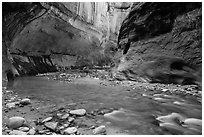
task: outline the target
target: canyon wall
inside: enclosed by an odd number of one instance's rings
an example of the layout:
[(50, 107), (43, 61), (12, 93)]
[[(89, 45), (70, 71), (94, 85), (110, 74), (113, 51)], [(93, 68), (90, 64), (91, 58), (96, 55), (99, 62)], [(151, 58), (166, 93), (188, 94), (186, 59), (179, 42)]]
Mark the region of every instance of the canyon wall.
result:
[(43, 2), (39, 3), (35, 2), (31, 3), (26, 2), (24, 3), (3, 3), (3, 72), (11, 71), (17, 75), (34, 75), (40, 73), (51, 72), (59, 70), (62, 66), (63, 68), (73, 66), (78, 67), (100, 65), (109, 65), (112, 63), (111, 59), (116, 51), (117, 47), (117, 37), (119, 32), (120, 26), (130, 9), (131, 3), (120, 2), (116, 3), (100, 2), (79, 2), (57, 3), (53, 2), (49, 3)]
[(115, 78), (122, 80), (126, 80), (126, 79), (138, 81), (149, 82), (171, 83), (186, 84), (192, 84), (199, 83), (201, 86), (202, 70), (202, 3), (195, 2), (195, 3), (150, 3), (134, 3), (130, 12), (122, 24), (118, 39), (118, 46), (119, 50), (116, 56), (117, 60), (116, 61), (117, 66), (115, 67), (114, 72)]

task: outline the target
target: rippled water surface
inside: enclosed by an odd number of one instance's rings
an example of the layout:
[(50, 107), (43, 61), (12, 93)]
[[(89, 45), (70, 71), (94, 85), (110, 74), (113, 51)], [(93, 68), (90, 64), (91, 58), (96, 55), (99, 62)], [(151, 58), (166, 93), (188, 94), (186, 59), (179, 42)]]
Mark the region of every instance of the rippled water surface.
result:
[(178, 113), (185, 117), (189, 118), (193, 118), (202, 119), (202, 107), (200, 103), (193, 99), (188, 97), (175, 95), (169, 95), (153, 93), (153, 91), (134, 90), (130, 90), (126, 87), (118, 86), (105, 86), (99, 83), (102, 82), (99, 80), (87, 78), (70, 83), (62, 81), (55, 81), (42, 77), (24, 77), (16, 80), (12, 83), (9, 83), (7, 87), (15, 91), (20, 95), (25, 96), (30, 96), (38, 100), (43, 101), (48, 104), (50, 103), (58, 105), (63, 104), (78, 103), (82, 103), (88, 112), (94, 109), (107, 108), (112, 108), (116, 109), (113, 112), (105, 114), (103, 119), (106, 123), (108, 127), (119, 130), (127, 134), (185, 134), (185, 133), (177, 131), (168, 130), (160, 127), (158, 122), (155, 117), (167, 115), (173, 113)]

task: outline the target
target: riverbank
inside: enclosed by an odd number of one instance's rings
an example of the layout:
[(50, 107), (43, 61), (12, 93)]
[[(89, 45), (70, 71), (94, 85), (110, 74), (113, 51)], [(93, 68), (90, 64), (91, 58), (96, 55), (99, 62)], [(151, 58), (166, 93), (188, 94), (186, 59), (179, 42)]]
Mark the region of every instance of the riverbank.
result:
[[(3, 119), (2, 124), (2, 132), (4, 135), (9, 134), (26, 134), (45, 135), (68, 134), (86, 135), (97, 134), (108, 134), (106, 135), (117, 134), (200, 134), (201, 132), (198, 127), (195, 132), (193, 129), (192, 132), (186, 132), (190, 128), (185, 128), (181, 125), (179, 126), (183, 128), (176, 131), (171, 128), (165, 127), (159, 127), (159, 122), (156, 118), (160, 116), (175, 112), (187, 118), (192, 117), (196, 119), (201, 119), (202, 115), (201, 92), (196, 85), (183, 86), (170, 84), (167, 85), (163, 84), (152, 84), (127, 81), (115, 81), (110, 78), (108, 72), (101, 70), (96, 70), (95, 73), (86, 73), (78, 71), (38, 75), (36, 80), (46, 79), (51, 82), (49, 86), (54, 87), (53, 83), (64, 82), (58, 87), (62, 87), (65, 85), (69, 85), (65, 89), (69, 88), (74, 93), (67, 95), (71, 99), (67, 99), (64, 97), (57, 96), (51, 97), (52, 92), (39, 94), (47, 97), (36, 97), (33, 92), (38, 89), (31, 90), (33, 94), (24, 91), (20, 91), (20, 89), (12, 90), (9, 85), (2, 87), (2, 113)], [(29, 127), (27, 128), (16, 128), (15, 130), (8, 127), (8, 119), (15, 116), (19, 116), (25, 119), (27, 122), (19, 127)], [(142, 121), (139, 125), (143, 130), (132, 129), (136, 124), (131, 123), (132, 119), (137, 119), (137, 121)], [(143, 121), (143, 118), (138, 119), (137, 114), (142, 114), (145, 120), (145, 115), (151, 115), (151, 121)], [(82, 110), (83, 114), (73, 114), (71, 110), (78, 110), (78, 109)], [(29, 99), (31, 103), (25, 104), (19, 103), (25, 98)], [(119, 123), (123, 123), (126, 127), (124, 128), (121, 124), (121, 128), (113, 125), (115, 121), (116, 125), (120, 125)], [(83, 86), (86, 93), (81, 92), (77, 93), (77, 91), (83, 89)], [(152, 109), (148, 102), (156, 105)], [(19, 84), (14, 82), (12, 86), (14, 87)], [(149, 123), (145, 128), (145, 122), (149, 122)], [(66, 99), (64, 100), (54, 100), (55, 98), (60, 99)], [(154, 114), (149, 114), (145, 110), (151, 112)], [(133, 113), (134, 117), (128, 116)], [(120, 107), (126, 109), (121, 111)], [(54, 91), (59, 93), (57, 94), (63, 94), (58, 91)], [(190, 112), (193, 107), (194, 112)], [(86, 88), (91, 90), (87, 92)], [(24, 81), (20, 81), (25, 85)], [(127, 106), (130, 102), (131, 106)], [(151, 130), (148, 126), (152, 126)], [(42, 91), (46, 92), (44, 88)], [(100, 90), (102, 91), (95, 92), (95, 91)], [(168, 108), (161, 108), (166, 106)], [(66, 96), (65, 92), (62, 93)], [(136, 108), (133, 107), (137, 104)], [(125, 130), (126, 128), (131, 130)], [(132, 126), (131, 128), (127, 126)]]

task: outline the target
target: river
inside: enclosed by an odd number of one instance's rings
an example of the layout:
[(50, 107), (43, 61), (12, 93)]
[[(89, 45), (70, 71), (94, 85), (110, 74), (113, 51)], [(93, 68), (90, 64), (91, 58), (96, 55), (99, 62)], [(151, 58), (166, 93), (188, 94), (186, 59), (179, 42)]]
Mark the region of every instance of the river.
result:
[(8, 83), (7, 88), (12, 90), (16, 92), (21, 96), (29, 96), (36, 100), (43, 101), (47, 104), (55, 104), (53, 105), (68, 104), (75, 103), (80, 104), (89, 112), (95, 109), (107, 108), (111, 108), (115, 111), (104, 115), (103, 120), (109, 128), (119, 130), (126, 134), (144, 134), (148, 135), (159, 134), (186, 134), (181, 132), (170, 131), (160, 127), (156, 117), (160, 116), (164, 116), (173, 113), (178, 113), (185, 117), (189, 118), (193, 118), (202, 119), (202, 105), (194, 99), (188, 97), (177, 95), (169, 95), (162, 93), (161, 94), (156, 91), (150, 91), (139, 89), (133, 89), (129, 87), (119, 85), (115, 86), (108, 84), (100, 84), (105, 82), (98, 79), (84, 78), (79, 79), (72, 82), (58, 81), (48, 79), (45, 77), (25, 77), (16, 79), (13, 83)]

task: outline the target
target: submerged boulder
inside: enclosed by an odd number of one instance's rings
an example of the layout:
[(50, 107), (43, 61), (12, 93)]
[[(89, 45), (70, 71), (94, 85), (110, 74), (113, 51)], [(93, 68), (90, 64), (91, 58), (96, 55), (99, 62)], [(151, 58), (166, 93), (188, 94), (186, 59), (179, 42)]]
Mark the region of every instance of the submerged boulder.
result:
[(26, 120), (24, 118), (17, 116), (13, 117), (12, 117), (8, 119), (7, 125), (9, 128), (16, 129), (22, 126), (26, 123)]

